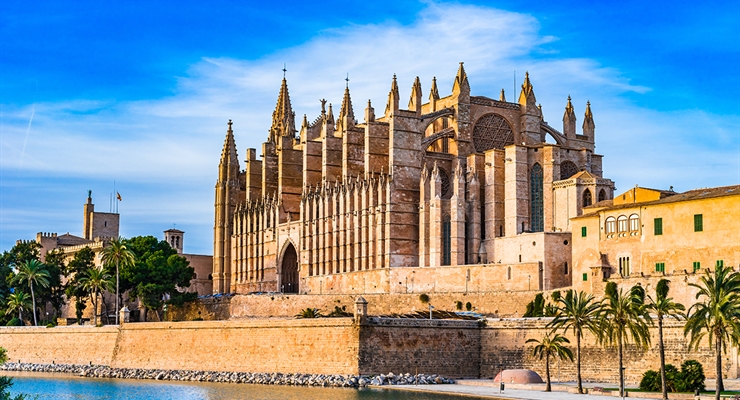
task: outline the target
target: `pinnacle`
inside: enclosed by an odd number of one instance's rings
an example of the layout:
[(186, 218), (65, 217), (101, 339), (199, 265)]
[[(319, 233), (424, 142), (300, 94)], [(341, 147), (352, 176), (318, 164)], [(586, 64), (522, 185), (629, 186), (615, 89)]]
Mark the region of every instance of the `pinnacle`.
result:
[(432, 85), (431, 87), (429, 100), (436, 100), (440, 99), (436, 81), (436, 77), (433, 77)]

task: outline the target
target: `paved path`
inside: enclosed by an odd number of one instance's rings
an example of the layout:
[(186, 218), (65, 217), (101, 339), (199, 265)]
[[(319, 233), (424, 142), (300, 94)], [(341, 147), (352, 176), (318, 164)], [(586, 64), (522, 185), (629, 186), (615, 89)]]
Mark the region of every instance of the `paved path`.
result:
[[(569, 393), (568, 389), (574, 390), (575, 383), (561, 384), (552, 384), (552, 392), (544, 392), (545, 385), (507, 385), (503, 393), (499, 393), (498, 384), (488, 380), (461, 380), (458, 384), (450, 385), (403, 385), (381, 386), (386, 389), (391, 389), (417, 391), (441, 394), (452, 394), (497, 399), (546, 400), (605, 400), (609, 398), (619, 398), (618, 396), (598, 395), (588, 395)], [(735, 390), (740, 389), (740, 379), (726, 379), (724, 383), (727, 389)], [(615, 384), (591, 383), (584, 383), (584, 387), (615, 387)], [(714, 388), (714, 380), (707, 379), (706, 383), (708, 389)], [(700, 399), (714, 399), (714, 395), (703, 395)]]

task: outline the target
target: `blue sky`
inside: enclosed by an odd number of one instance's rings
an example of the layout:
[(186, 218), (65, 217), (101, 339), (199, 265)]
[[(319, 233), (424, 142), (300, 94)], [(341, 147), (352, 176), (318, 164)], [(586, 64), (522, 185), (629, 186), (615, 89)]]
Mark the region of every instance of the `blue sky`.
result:
[(35, 2), (5, 1), (0, 4), (0, 250), (8, 250), (17, 239), (32, 239), (38, 231), (82, 234), (82, 205), (90, 188), (98, 210), (108, 211), (114, 182), (123, 199), (120, 204), (122, 236), (161, 235), (174, 224), (185, 232), (185, 252), (212, 254), (213, 190), (227, 119), (233, 119), (238, 151), (242, 160), (248, 147), (259, 148), (266, 138), (285, 63), (297, 124), (304, 113), (312, 121), (320, 112), (320, 97), (339, 105), (348, 72), (356, 116), (361, 116), (367, 98), (382, 111), (393, 74), (397, 74), (403, 99), (409, 96), (414, 77), (419, 75), (426, 96), (432, 77), (437, 76), (441, 96), (450, 92), (458, 61), (464, 61), (474, 95), (497, 97), (501, 87), (513, 101), (525, 71), (529, 71), (537, 97), (550, 124), (559, 128), (567, 95), (572, 95), (580, 127), (586, 101), (590, 99), (596, 124), (597, 152), (604, 155), (604, 175), (614, 180), (619, 192), (635, 185), (682, 190), (740, 183), (740, 2), (718, 1), (712, 3), (623, 1), (616, 7), (600, 2), (553, 1), (425, 2), (399, 0), (391, 2), (140, 2)]

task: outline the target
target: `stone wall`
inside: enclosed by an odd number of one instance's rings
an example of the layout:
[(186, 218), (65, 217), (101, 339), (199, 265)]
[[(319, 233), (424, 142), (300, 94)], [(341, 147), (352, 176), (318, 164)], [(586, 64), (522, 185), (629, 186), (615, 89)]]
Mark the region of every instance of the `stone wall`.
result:
[(110, 365), (114, 355), (119, 328), (107, 326), (98, 328), (79, 326), (60, 326), (55, 328), (37, 327), (0, 327), (0, 347), (7, 349), (9, 361), (17, 361), (29, 363), (57, 363)]
[[(551, 319), (547, 318), (529, 319), (519, 319), (497, 320), (488, 319), (487, 326), (481, 330), (480, 377), (494, 377), (500, 370), (499, 364), (506, 369), (526, 368), (534, 370), (544, 377), (545, 371), (544, 360), (540, 360), (531, 355), (535, 344), (525, 344), (529, 338), (541, 339), (548, 330), (546, 326)], [(707, 378), (715, 378), (715, 357), (712, 350), (706, 342), (702, 342), (697, 350), (689, 352), (688, 341), (683, 334), (683, 322), (666, 321), (664, 331), (664, 340), (666, 352), (666, 362), (675, 365), (678, 369), (686, 359), (695, 359), (702, 363)], [(586, 333), (582, 341), (582, 376), (585, 381), (610, 382), (618, 382), (618, 358), (616, 348), (605, 348), (599, 345), (592, 334)], [(630, 344), (625, 347), (624, 365), (626, 369), (626, 381), (630, 384), (638, 384), (643, 373), (649, 369), (658, 370), (660, 366), (658, 347), (657, 328), (652, 328), (652, 343), (649, 350), (641, 350)], [(576, 362), (552, 360), (551, 365), (551, 376), (554, 381), (576, 381)], [(734, 378), (738, 376), (737, 349), (731, 349), (723, 358), (723, 369), (726, 377)], [(572, 333), (564, 334), (571, 342), (570, 346), (575, 357), (575, 338)]]

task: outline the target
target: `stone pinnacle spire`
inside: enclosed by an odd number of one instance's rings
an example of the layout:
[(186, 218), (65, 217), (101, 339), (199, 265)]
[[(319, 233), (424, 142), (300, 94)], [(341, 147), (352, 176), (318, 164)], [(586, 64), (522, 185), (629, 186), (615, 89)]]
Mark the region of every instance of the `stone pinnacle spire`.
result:
[(408, 106), (409, 111), (415, 111), (420, 115), (421, 109), (421, 105), (422, 91), (420, 81), (418, 76), (417, 76), (412, 87), (412, 90)]
[(338, 119), (337, 124), (337, 131), (342, 131), (351, 128), (354, 124), (355, 118), (349, 89), (347, 84), (345, 88), (344, 96), (340, 110)]
[(505, 92), (503, 88), (502, 87), (500, 95), (500, 99), (498, 99), (502, 102), (506, 102)]
[(573, 106), (571, 101), (571, 97), (569, 94), (567, 101), (563, 118), (563, 132), (567, 137), (571, 138), (575, 138), (576, 132), (576, 118)]
[(588, 136), (592, 140), (594, 140), (595, 127), (595, 123), (594, 123), (592, 111), (590, 105), (590, 101), (587, 101), (586, 109), (584, 119), (583, 126), (582, 124), (583, 135)]
[(283, 78), (275, 110), (272, 116), (272, 123), (268, 140), (269, 142), (276, 143), (279, 137), (286, 136), (294, 137), (296, 132), (295, 125), (295, 115), (292, 109), (287, 84), (287, 80)]
[(459, 93), (463, 91), (467, 91), (469, 93), (470, 88), (467, 76), (462, 62), (460, 62), (459, 67), (453, 86), (453, 93)]
[(436, 77), (433, 77), (433, 79), (429, 98), (430, 102), (433, 100), (439, 100), (439, 94), (436, 79)]
[(388, 96), (388, 101), (385, 112), (385, 117), (389, 116), (391, 111), (395, 112), (399, 110), (399, 90), (398, 88), (396, 74), (394, 74), (393, 77), (391, 89)]

